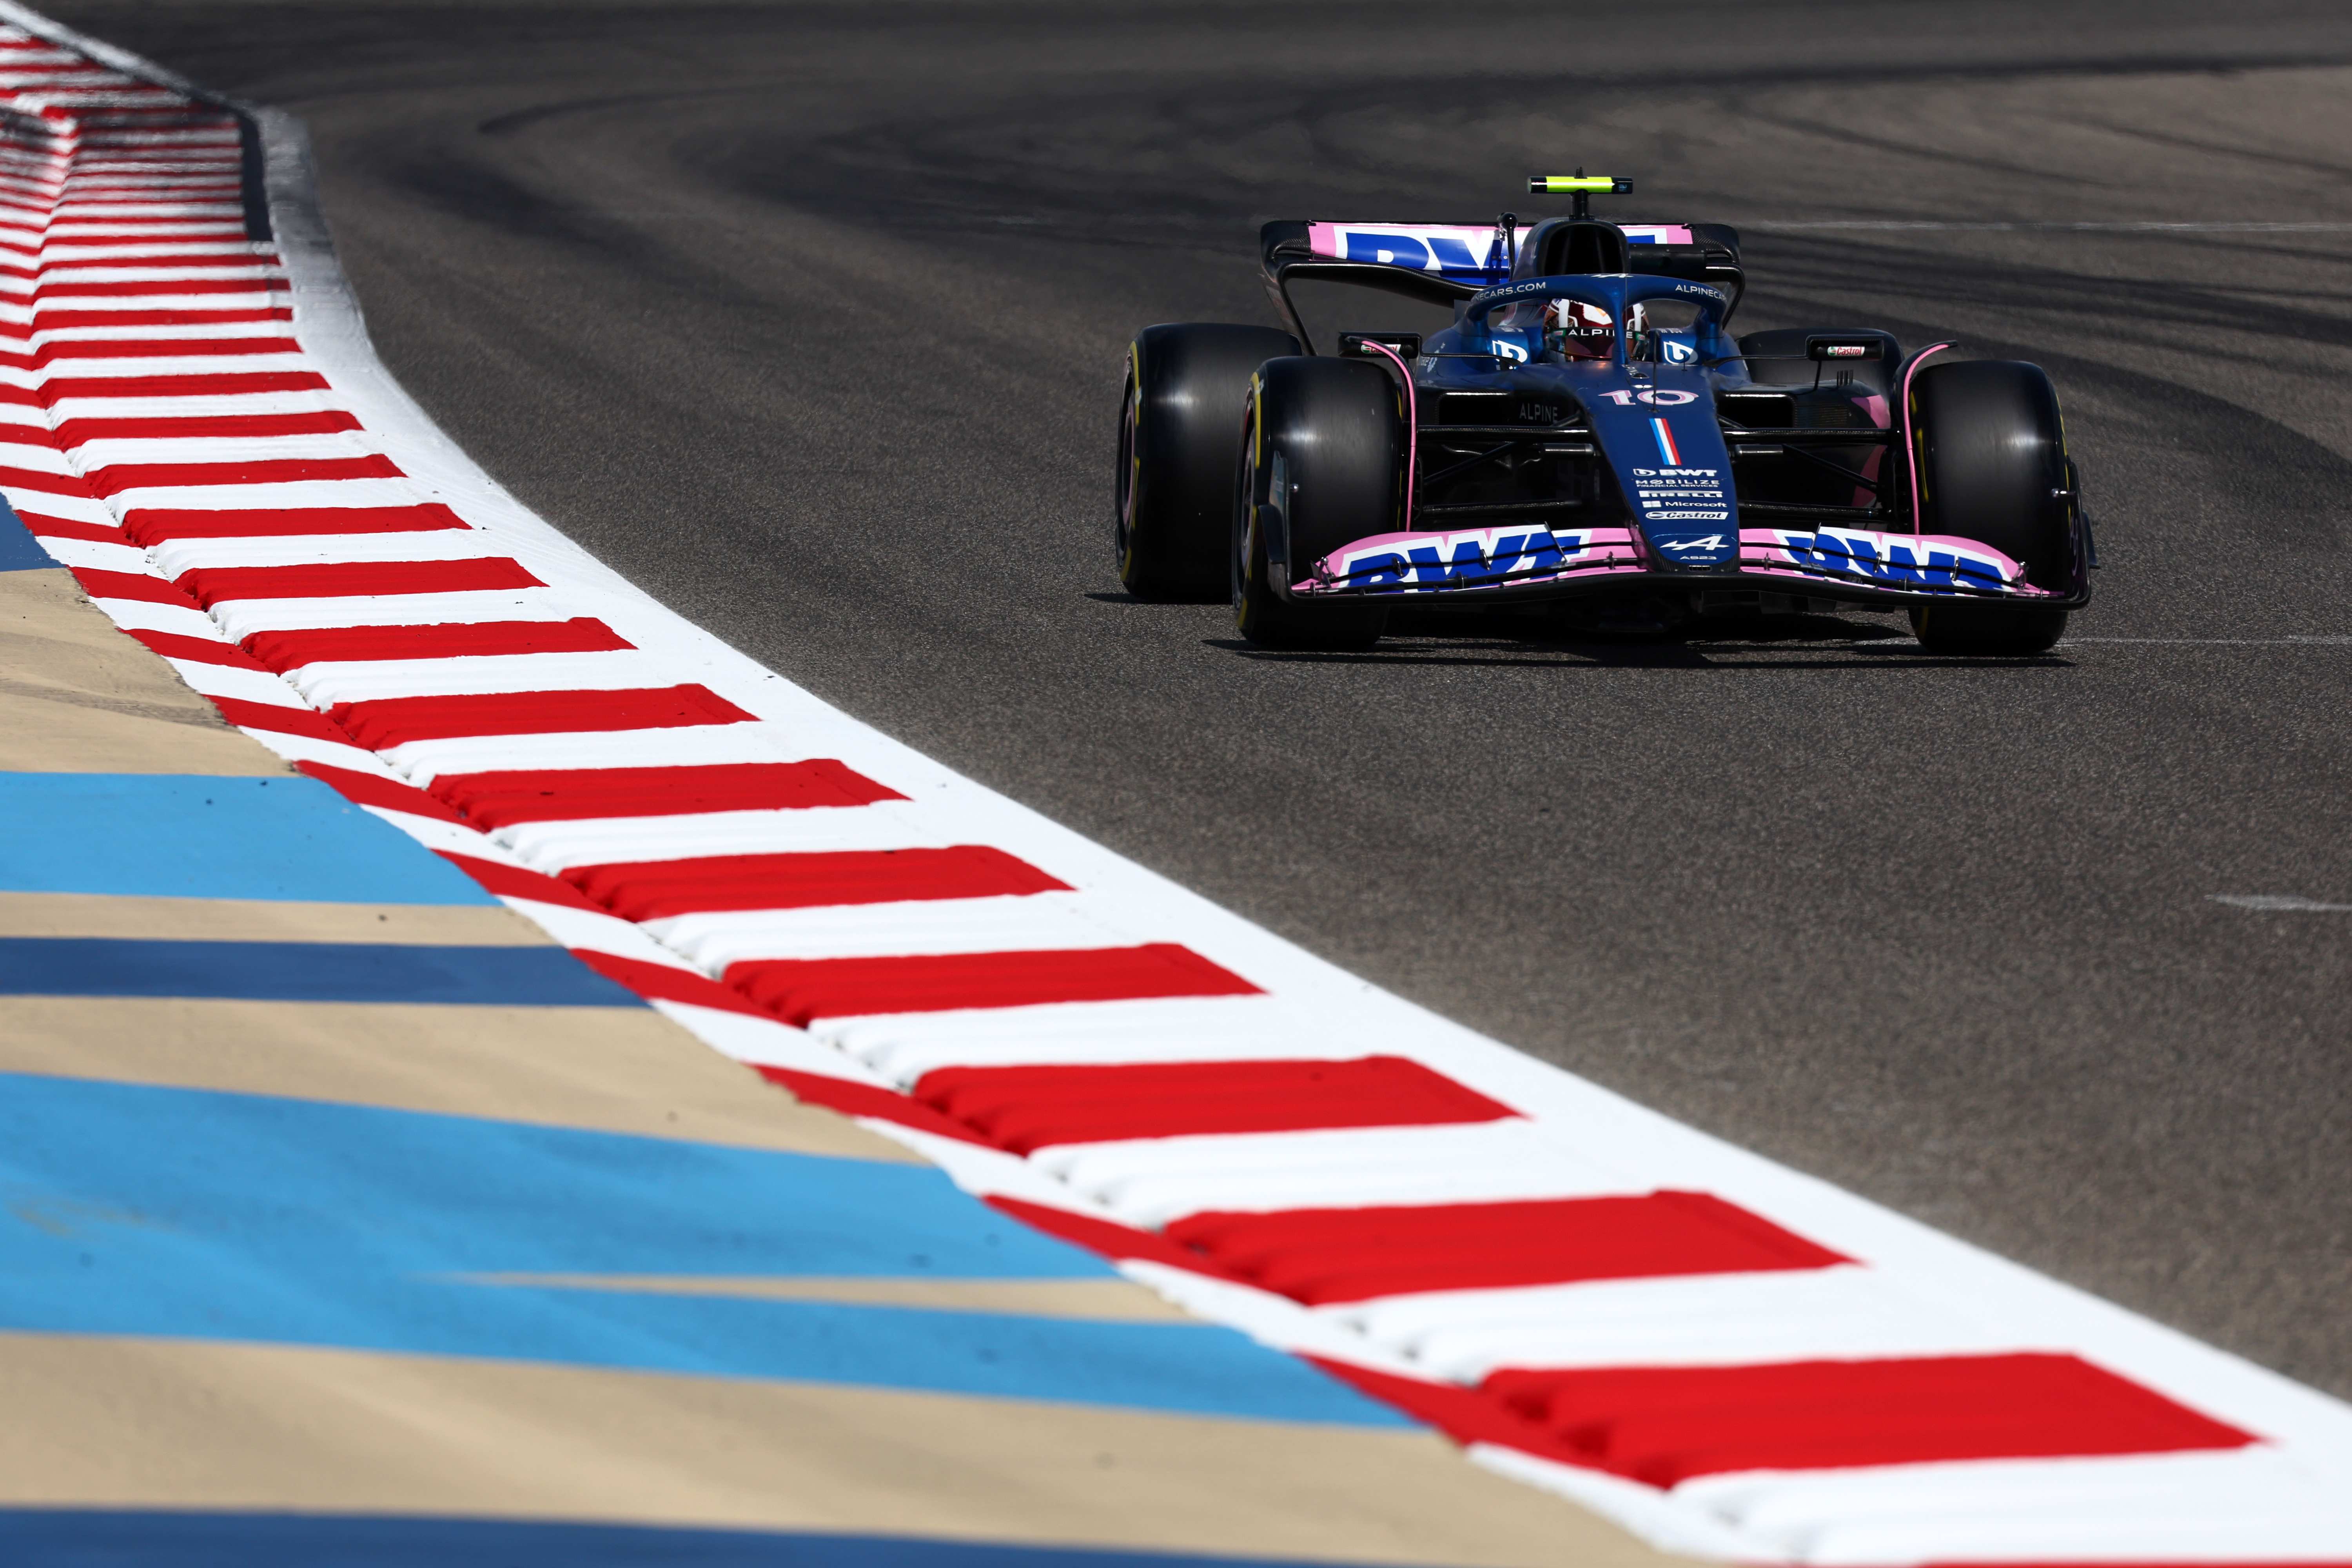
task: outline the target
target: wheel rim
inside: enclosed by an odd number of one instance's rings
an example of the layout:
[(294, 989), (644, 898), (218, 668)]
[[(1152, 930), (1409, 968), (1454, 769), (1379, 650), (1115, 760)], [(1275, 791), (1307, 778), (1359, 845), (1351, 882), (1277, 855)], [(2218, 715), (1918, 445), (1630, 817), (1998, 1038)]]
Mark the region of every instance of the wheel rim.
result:
[(1254, 513), (1257, 487), (1255, 426), (1257, 407), (1254, 395), (1244, 405), (1242, 436), (1244, 451), (1237, 466), (1238, 486), (1234, 503), (1230, 557), (1233, 602), (1238, 624), (1245, 605), (1250, 576), (1250, 551), (1254, 531)]
[(1139, 466), (1136, 437), (1139, 402), (1131, 374), (1123, 398), (1119, 427), (1119, 446), (1115, 508), (1115, 542), (1123, 574), (1129, 569), (1134, 536), (1133, 525)]

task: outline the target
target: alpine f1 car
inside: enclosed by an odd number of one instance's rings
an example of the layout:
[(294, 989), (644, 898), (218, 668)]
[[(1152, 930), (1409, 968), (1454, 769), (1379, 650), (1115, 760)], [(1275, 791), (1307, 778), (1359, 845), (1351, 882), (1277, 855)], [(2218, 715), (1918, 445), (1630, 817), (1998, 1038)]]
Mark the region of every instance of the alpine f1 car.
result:
[[(1579, 175), (1532, 178), (1530, 191), (1572, 194), (1572, 214), (1522, 226), (1508, 213), (1491, 225), (1276, 221), (1261, 231), (1263, 279), (1286, 330), (1206, 322), (1150, 326), (1131, 342), (1120, 423), (1115, 528), (1122, 583), (1141, 598), (1231, 595), (1241, 633), (1269, 647), (1368, 647), (1393, 607), (1466, 608), (1557, 602), (1589, 626), (1654, 627), (1720, 612), (1905, 607), (1922, 644), (1955, 655), (2022, 655), (2048, 649), (2088, 598), (2095, 557), (2052, 382), (2035, 364), (2000, 361), (1927, 362), (1949, 342), (1905, 354), (1892, 332), (1843, 326), (1730, 334), (1745, 284), (1738, 233), (1723, 224), (1612, 224), (1590, 216), (1589, 193), (1630, 191), (1630, 182)], [(1299, 279), (1360, 285), (1453, 310), (1453, 325), (1432, 333), (1339, 332), (1332, 354), (1317, 354), (1290, 294)]]

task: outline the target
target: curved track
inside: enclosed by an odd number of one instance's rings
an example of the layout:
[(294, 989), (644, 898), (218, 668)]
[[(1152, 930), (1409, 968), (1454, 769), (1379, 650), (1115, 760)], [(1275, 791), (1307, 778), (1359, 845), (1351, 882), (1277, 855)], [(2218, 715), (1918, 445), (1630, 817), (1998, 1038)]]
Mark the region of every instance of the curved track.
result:
[[(2275, 895), (2352, 906), (2351, 515), (2352, 22), (2336, 6), (1770, 5), (1456, 9), (1441, 37), (1422, 7), (1081, 5), (52, 6), (53, 14), (223, 89), (309, 119), (338, 241), (386, 362), (453, 436), (530, 504), (665, 601), (864, 719), (1402, 994), (1669, 1111), (2324, 1387), (2352, 1394), (2351, 911), (2247, 909), (2212, 895)], [(1529, 171), (1576, 163), (1638, 178), (1625, 215), (1730, 220), (1748, 233), (1748, 328), (1851, 319), (2050, 366), (2064, 393), (2105, 562), (2099, 601), (2053, 658), (1979, 666), (1923, 656), (1891, 617), (1855, 615), (1666, 643), (1562, 644), (1486, 626), (1394, 637), (1368, 657), (1268, 656), (1235, 641), (1221, 607), (1139, 605), (1115, 591), (1105, 509), (1120, 346), (1150, 320), (1265, 320), (1249, 257), (1255, 223), (1274, 215), (1486, 216)]]

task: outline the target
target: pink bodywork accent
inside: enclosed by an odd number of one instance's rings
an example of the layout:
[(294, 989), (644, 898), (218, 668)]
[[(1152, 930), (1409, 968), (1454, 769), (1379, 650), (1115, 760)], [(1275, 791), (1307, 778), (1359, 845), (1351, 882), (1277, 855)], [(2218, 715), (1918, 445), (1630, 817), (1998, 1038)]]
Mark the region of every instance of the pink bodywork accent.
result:
[(1387, 345), (1371, 340), (1364, 340), (1364, 347), (1377, 350), (1396, 366), (1405, 393), (1407, 463), (1402, 526), (1409, 531), (1412, 527), (1417, 449), (1417, 404), (1416, 392), (1410, 368), (1397, 353)]
[[(1940, 548), (1995, 568), (2008, 594), (2022, 597), (2060, 595), (2022, 580), (2022, 564), (1981, 542), (1954, 536), (1892, 535), (1868, 530), (1837, 528), (1819, 531), (1833, 537), (1842, 536), (1871, 540), (1881, 549), (1899, 541), (1905, 547), (1921, 552)], [(1740, 532), (1741, 563), (1752, 570), (1761, 568), (1761, 574), (1819, 579), (1819, 574), (1801, 571), (1784, 534), (1804, 534), (1802, 529), (1742, 529)], [(1905, 570), (1927, 570), (1924, 561), (1913, 561)], [(1879, 564), (1904, 565), (1880, 555)], [(1855, 574), (1857, 580), (1869, 581), (1867, 574)], [(1774, 568), (1785, 565), (1785, 573)]]
[(1920, 502), (1916, 444), (1912, 437), (1908, 395), (1911, 383), (1927, 359), (1953, 346), (1948, 342), (1931, 346), (1914, 356), (1906, 371), (1902, 385), (1898, 390), (1902, 417), (1901, 427), (1908, 474), (1916, 534), (1919, 524)]
[(1442, 238), (1459, 245), (1473, 258), (1483, 257), (1495, 234), (1492, 226), (1472, 226), (1420, 223), (1347, 222), (1309, 222), (1308, 226), (1309, 251), (1318, 256), (1344, 258), (1346, 248), (1342, 237), (1349, 234), (1393, 236), (1412, 240), (1426, 248), (1431, 238)]
[[(1494, 537), (1514, 533), (1549, 533), (1548, 530), (1505, 525), (1484, 530), (1465, 530), (1452, 533), (1427, 531), (1382, 533), (1352, 542), (1314, 563), (1316, 574), (1294, 584), (1294, 593), (1310, 595), (1339, 591), (1338, 579), (1349, 561), (1361, 555), (1404, 554), (1415, 547), (1435, 547), (1450, 566), (1452, 545), (1475, 538), (1483, 538), (1481, 549), (1491, 550)], [(1521, 581), (1547, 581), (1603, 574), (1643, 571), (1639, 557), (1643, 544), (1637, 532), (1623, 528), (1572, 529), (1570, 535), (1580, 542), (1575, 550), (1565, 552), (1560, 571), (1546, 578)], [(1399, 584), (1393, 591), (1414, 592), (1414, 584)], [(1423, 586), (1421, 591), (1436, 592), (1435, 586)], [(1590, 565), (1578, 563), (1598, 556)]]
[[(1876, 427), (1883, 430), (1889, 427), (1890, 409), (1888, 399), (1873, 393), (1862, 399), (1862, 405)], [(1874, 447), (1864, 459), (1862, 471), (1864, 478), (1874, 481), (1879, 479), (1884, 461), (1884, 447)], [(1858, 509), (1867, 509), (1877, 498), (1874, 491), (1857, 485), (1851, 503)]]
[[(1366, 220), (1311, 222), (1307, 225), (1309, 250), (1316, 256), (1340, 258), (1346, 253), (1342, 237), (1348, 234), (1385, 234), (1407, 237), (1426, 245), (1431, 237), (1442, 237), (1459, 244), (1474, 257), (1483, 257), (1495, 234), (1492, 226), (1475, 226), (1418, 223), (1387, 223)], [(1688, 246), (1694, 242), (1689, 226), (1681, 225), (1620, 225), (1631, 242)]]

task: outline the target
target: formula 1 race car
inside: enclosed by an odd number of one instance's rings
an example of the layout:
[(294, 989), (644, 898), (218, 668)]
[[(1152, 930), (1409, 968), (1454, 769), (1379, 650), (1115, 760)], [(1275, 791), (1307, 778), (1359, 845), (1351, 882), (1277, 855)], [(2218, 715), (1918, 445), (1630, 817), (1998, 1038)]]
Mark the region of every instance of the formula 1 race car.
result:
[[(1902, 606), (1928, 649), (1967, 655), (2024, 655), (2049, 649), (2089, 595), (2095, 557), (2053, 385), (2038, 365), (2000, 360), (1924, 363), (1948, 342), (1905, 355), (1893, 333), (1842, 327), (1728, 333), (1745, 283), (1737, 233), (1722, 224), (1613, 224), (1591, 217), (1588, 193), (1630, 191), (1630, 182), (1579, 175), (1531, 178), (1530, 191), (1572, 194), (1573, 214), (1521, 226), (1512, 214), (1490, 225), (1276, 221), (1261, 231), (1263, 280), (1287, 330), (1198, 322), (1149, 327), (1131, 342), (1120, 423), (1115, 525), (1122, 583), (1140, 598), (1198, 598), (1230, 591), (1240, 632), (1262, 645), (1332, 649), (1370, 646), (1393, 607), (1463, 609), (1545, 603), (1586, 629), (1662, 629), (1714, 613)], [(1316, 354), (1290, 293), (1297, 280), (1360, 285), (1453, 310), (1453, 325), (1433, 332), (1341, 331), (1333, 355)]]

